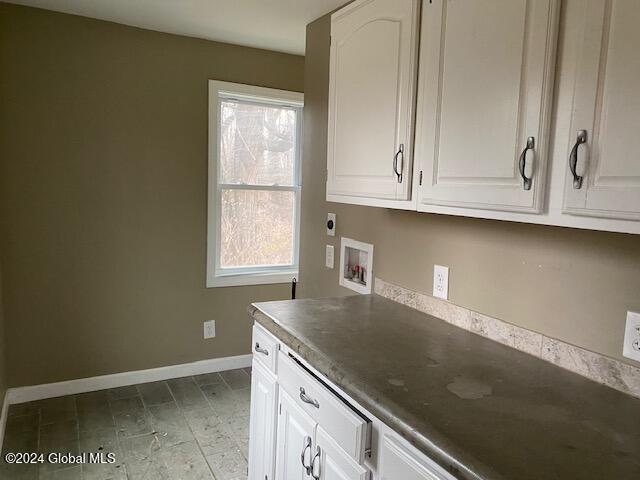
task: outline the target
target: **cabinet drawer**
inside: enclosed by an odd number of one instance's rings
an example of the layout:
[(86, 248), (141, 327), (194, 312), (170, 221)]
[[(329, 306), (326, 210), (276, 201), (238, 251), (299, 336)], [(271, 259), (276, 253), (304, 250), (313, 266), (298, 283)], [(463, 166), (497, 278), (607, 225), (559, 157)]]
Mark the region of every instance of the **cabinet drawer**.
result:
[(259, 362), (272, 372), (276, 373), (277, 361), (278, 344), (277, 340), (257, 325), (253, 325), (253, 329), (252, 350), (254, 359)]
[(331, 390), (292, 358), (283, 354), (278, 357), (278, 377), (280, 385), (294, 399), (295, 403), (316, 421), (342, 448), (351, 457), (359, 463), (363, 463), (365, 451), (369, 446), (370, 438), (371, 422), (357, 412), (344, 400)]

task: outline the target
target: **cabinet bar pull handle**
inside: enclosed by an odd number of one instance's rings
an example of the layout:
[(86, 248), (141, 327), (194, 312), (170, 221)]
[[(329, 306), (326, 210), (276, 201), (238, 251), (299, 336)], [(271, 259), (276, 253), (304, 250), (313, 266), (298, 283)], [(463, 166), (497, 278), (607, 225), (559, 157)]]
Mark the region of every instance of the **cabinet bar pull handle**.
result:
[(256, 342), (254, 347), (256, 352), (261, 353), (268, 356), (269, 355), (269, 351), (266, 349), (259, 346), (261, 345), (257, 342)]
[(304, 388), (300, 386), (300, 399), (305, 403), (312, 405), (317, 408), (319, 408), (319, 402), (315, 399), (312, 398), (307, 395)]
[(522, 152), (519, 159), (519, 168), (520, 174), (523, 180), (523, 186), (524, 190), (530, 190), (532, 185), (532, 179), (527, 177), (525, 173), (526, 159), (526, 154), (528, 150), (533, 150), (535, 147), (535, 137), (528, 137), (527, 140), (526, 146)]
[(310, 451), (312, 443), (312, 440), (310, 436), (306, 436), (303, 441), (303, 448), (300, 456), (302, 465), (305, 468), (307, 475), (311, 475), (312, 464), (308, 465), (305, 464), (305, 456), (308, 449)]
[(577, 133), (576, 143), (574, 145), (570, 153), (569, 162), (569, 167), (571, 172), (573, 176), (573, 189), (581, 189), (583, 181), (583, 176), (578, 175), (577, 173), (578, 149), (579, 145), (583, 144), (587, 142), (587, 130), (579, 130)]
[[(393, 169), (395, 174), (397, 178), (398, 183), (402, 183), (403, 175), (402, 171), (404, 166), (404, 144), (400, 144), (399, 149), (396, 153), (394, 157), (393, 164)], [(401, 163), (400, 171), (398, 171), (398, 158), (400, 155)]]
[[(317, 446), (315, 455), (314, 456), (311, 465), (311, 476), (316, 480), (320, 480), (321, 472), (320, 458), (321, 452), (321, 447)], [(317, 475), (316, 472), (316, 458), (318, 460)]]

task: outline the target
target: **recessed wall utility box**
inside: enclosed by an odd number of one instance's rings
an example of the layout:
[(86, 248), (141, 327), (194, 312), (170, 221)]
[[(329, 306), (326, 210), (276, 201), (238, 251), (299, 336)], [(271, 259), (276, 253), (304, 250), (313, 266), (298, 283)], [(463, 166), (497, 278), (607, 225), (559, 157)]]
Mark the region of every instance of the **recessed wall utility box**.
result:
[(342, 237), (341, 242), (339, 283), (342, 286), (363, 294), (369, 294), (372, 290), (373, 245)]

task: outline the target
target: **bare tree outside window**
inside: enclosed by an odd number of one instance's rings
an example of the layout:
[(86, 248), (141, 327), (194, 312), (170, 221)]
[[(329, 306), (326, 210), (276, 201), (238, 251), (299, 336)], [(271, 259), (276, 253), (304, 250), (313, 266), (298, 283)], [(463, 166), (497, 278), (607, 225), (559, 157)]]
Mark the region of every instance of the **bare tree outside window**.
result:
[(296, 111), (288, 108), (225, 100), (220, 102), (220, 116), (221, 120), (220, 131), (220, 182), (224, 184), (284, 185), (294, 185), (294, 176), (296, 137)]
[(282, 190), (277, 187), (296, 187), (297, 126), (298, 110), (286, 107), (224, 98), (219, 104), (219, 165), (218, 176), (221, 190), (220, 239), (220, 268), (227, 268), (290, 265), (294, 263), (296, 217), (296, 190)]
[(302, 93), (213, 80), (209, 80), (209, 136), (207, 276), (207, 287), (220, 287), (291, 282), (298, 274), (300, 203), (301, 186), (300, 175), (302, 116), (304, 97)]

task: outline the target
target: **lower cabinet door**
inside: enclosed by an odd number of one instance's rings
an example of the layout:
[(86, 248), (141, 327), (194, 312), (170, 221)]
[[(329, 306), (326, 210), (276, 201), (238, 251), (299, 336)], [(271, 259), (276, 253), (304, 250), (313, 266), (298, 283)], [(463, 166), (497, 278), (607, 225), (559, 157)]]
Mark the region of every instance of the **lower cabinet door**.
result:
[(274, 472), (275, 442), (275, 423), (277, 412), (277, 386), (275, 377), (263, 366), (254, 359), (252, 366), (252, 380), (250, 422), (249, 463), (248, 480), (272, 480)]
[(385, 434), (382, 440), (380, 462), (380, 480), (456, 480), (441, 469), (423, 455), (412, 448), (402, 444), (397, 440)]
[[(369, 478), (369, 471), (355, 461), (341, 449), (337, 443), (323, 430), (321, 426), (316, 427), (316, 445), (312, 462), (312, 477), (317, 480), (365, 480)], [(397, 477), (396, 480), (400, 480), (403, 477)]]
[(312, 460), (313, 438), (316, 424), (307, 413), (300, 409), (284, 390), (280, 390), (280, 401), (278, 417), (278, 427), (276, 457), (276, 472), (275, 479), (280, 480), (311, 480), (306, 467), (310, 467)]

